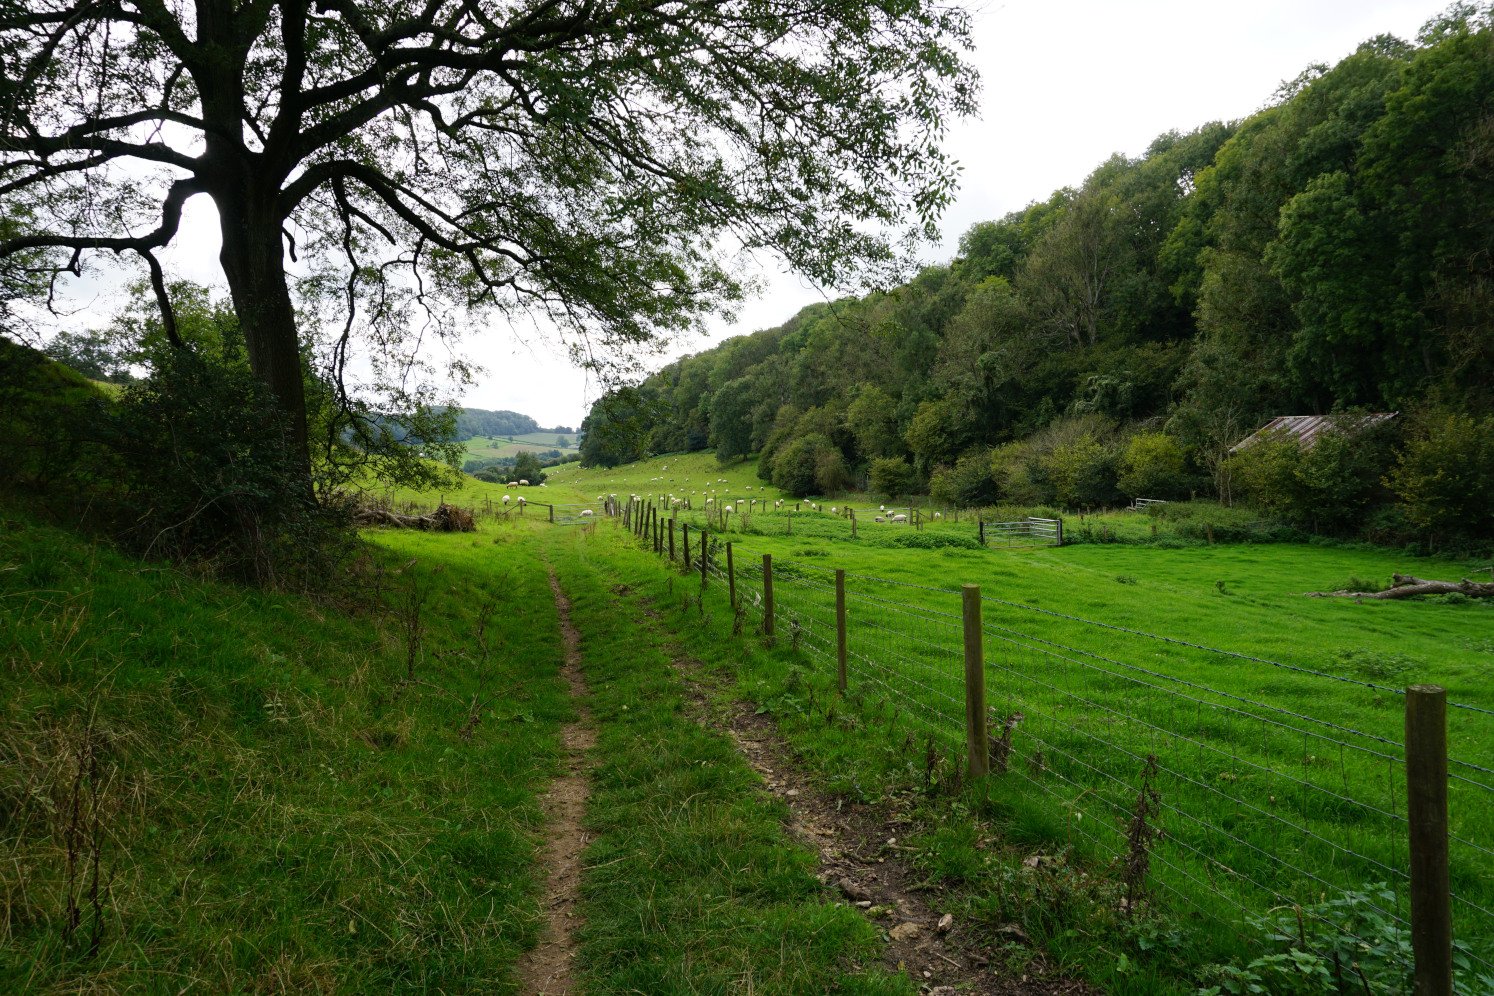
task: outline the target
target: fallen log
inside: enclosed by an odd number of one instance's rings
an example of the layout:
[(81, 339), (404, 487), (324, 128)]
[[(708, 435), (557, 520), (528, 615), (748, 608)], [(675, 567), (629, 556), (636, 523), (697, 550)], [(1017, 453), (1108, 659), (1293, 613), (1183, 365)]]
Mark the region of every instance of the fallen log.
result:
[(1424, 579), (1396, 573), (1392, 575), (1393, 585), (1381, 592), (1355, 592), (1346, 590), (1308, 593), (1309, 597), (1337, 597), (1386, 600), (1411, 598), (1425, 595), (1460, 594), (1473, 598), (1494, 598), (1494, 582), (1489, 583), (1477, 582), (1465, 578), (1458, 582)]
[(423, 515), (405, 515), (379, 506), (360, 506), (353, 514), (354, 523), (359, 526), (385, 525), (400, 528), (410, 528), (429, 531), (454, 532), (475, 532), (475, 523), (471, 514), (463, 509), (443, 503), (433, 512)]

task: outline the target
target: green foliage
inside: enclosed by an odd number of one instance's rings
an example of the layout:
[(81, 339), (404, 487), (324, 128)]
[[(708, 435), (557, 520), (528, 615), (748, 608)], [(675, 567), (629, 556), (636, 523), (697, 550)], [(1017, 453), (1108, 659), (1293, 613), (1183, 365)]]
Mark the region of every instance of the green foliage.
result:
[(1185, 469), (1185, 453), (1175, 438), (1160, 432), (1145, 432), (1132, 436), (1120, 459), (1117, 486), (1122, 494), (1132, 498), (1157, 498), (1166, 500), (1185, 497), (1189, 481)]
[[(1021, 211), (971, 227), (950, 265), (926, 267), (901, 287), (807, 308), (784, 323), (669, 365), (642, 385), (661, 401), (651, 440), (673, 448), (702, 448), (700, 419), (720, 403), (752, 426), (721, 453), (761, 447), (760, 473), (770, 480), (773, 455), (798, 435), (825, 435), (855, 469), (909, 456), (921, 481), (941, 488), (962, 459), (992, 447), (992, 477), (1003, 500), (1094, 507), (1130, 497), (1184, 498), (1210, 478), (1220, 502), (1245, 499), (1304, 528), (1403, 544), (1428, 540), (1426, 518), (1405, 517), (1375, 480), (1386, 450), (1364, 453), (1333, 443), (1289, 468), (1267, 451), (1237, 461), (1230, 449), (1272, 417), (1305, 412), (1406, 409), (1426, 403), (1481, 419), (1494, 410), (1494, 243), (1494, 187), (1489, 186), (1494, 35), (1486, 11), (1452, 8), (1414, 44), (1376, 37), (1334, 66), (1311, 67), (1279, 92), (1276, 102), (1246, 120), (1159, 135), (1140, 157), (1107, 159), (1077, 188), (1063, 188)], [(1074, 419), (1093, 419), (1088, 443), (1073, 436)]]
[[(1204, 972), (1208, 984), (1199, 990), (1199, 996), (1247, 996), (1264, 993), (1307, 996), (1328, 992), (1410, 993), (1413, 958), (1410, 930), (1390, 912), (1397, 908), (1397, 894), (1382, 882), (1297, 911), (1249, 918), (1249, 924), (1272, 951), (1243, 965), (1214, 965)], [(1465, 945), (1455, 942), (1455, 995), (1467, 996), (1490, 991), (1494, 977), (1479, 975)]]
[(915, 469), (904, 459), (891, 457), (874, 458), (869, 464), (867, 470), (869, 487), (872, 492), (885, 496), (889, 499), (912, 493), (918, 479)]
[(1479, 420), (1459, 413), (1434, 412), (1418, 418), (1385, 482), (1396, 494), (1407, 518), (1436, 538), (1488, 541), (1494, 534), (1494, 452), (1494, 416)]
[(773, 455), (772, 484), (791, 495), (802, 498), (816, 493), (825, 494), (833, 493), (848, 478), (838, 452), (828, 438), (822, 435), (811, 435), (795, 439)]
[(117, 421), (118, 445), (124, 456), (125, 502), (138, 512), (128, 534), (135, 546), (147, 555), (209, 562), (228, 575), (279, 585), (313, 586), (345, 539), (346, 511), (331, 503), (319, 503), (306, 482), (293, 450), (284, 445), (283, 434), (289, 430), (279, 407), (264, 385), (243, 366), (214, 364), (190, 352), (176, 350), (159, 356), (149, 377), (126, 389), (119, 402)]
[(1362, 428), (1355, 413), (1340, 413), (1334, 425), (1319, 433), (1310, 448), (1304, 450), (1295, 438), (1287, 434), (1260, 440), (1230, 458), (1240, 498), (1291, 523), (1318, 532), (1344, 535), (1361, 529), (1362, 521), (1381, 494), (1381, 479), (1391, 463), (1390, 431), (1386, 426)]
[(937, 502), (956, 507), (965, 508), (991, 504), (998, 498), (998, 489), (992, 473), (992, 458), (989, 451), (976, 451), (960, 458), (953, 466), (945, 466), (936, 470), (930, 482), (930, 495)]

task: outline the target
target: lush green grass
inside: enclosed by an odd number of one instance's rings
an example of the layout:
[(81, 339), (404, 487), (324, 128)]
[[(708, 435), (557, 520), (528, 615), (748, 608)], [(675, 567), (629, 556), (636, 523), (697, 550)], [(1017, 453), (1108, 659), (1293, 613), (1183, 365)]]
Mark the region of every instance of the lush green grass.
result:
[[(1073, 848), (1099, 866), (1121, 857), (1146, 755), (1157, 754), (1163, 809), (1150, 881), (1174, 915), (1239, 924), (1236, 905), (1262, 913), (1286, 897), (1302, 904), (1396, 876), (1406, 869), (1404, 829), (1374, 810), (1404, 815), (1403, 770), (1394, 759), (1402, 721), (1400, 698), (1387, 692), (992, 603), (985, 607), (988, 694), (995, 723), (1018, 711), (1009, 772), (983, 788), (988, 814), (1005, 821), (1008, 836), (1047, 848)], [(733, 545), (747, 633), (761, 620), (759, 554), (774, 552), (777, 640), (788, 647), (789, 671), (747, 672), (747, 694), (778, 712), (815, 713), (831, 715), (834, 635), (828, 567), (850, 570), (850, 722), (870, 735), (859, 748), (836, 743), (824, 759), (846, 792), (880, 791), (883, 777), (917, 777), (929, 748), (942, 758), (959, 756), (963, 738), (962, 649), (958, 595), (932, 590), (974, 581), (1001, 598), (1167, 634), (1391, 686), (1430, 679), (1449, 686), (1454, 699), (1485, 708), (1492, 703), (1482, 680), (1494, 658), (1491, 606), (1476, 603), (1368, 604), (1302, 598), (1301, 590), (1388, 568), (1386, 553), (1293, 545), (1196, 547), (1177, 551), (1105, 545), (1026, 552), (904, 551), (848, 544), (753, 537)], [(1454, 833), (1486, 848), (1493, 840), (1488, 792), (1453, 783)], [(1454, 894), (1488, 909), (1494, 868), (1477, 849), (1454, 842)], [(1454, 756), (1488, 766), (1494, 747), (1487, 716), (1454, 709), (1451, 736)], [(681, 633), (719, 647), (729, 618), (717, 580), (702, 606), (715, 625), (689, 624)], [(1487, 955), (1493, 924), (1459, 902), (1459, 937)], [(1055, 951), (1084, 963), (1088, 931), (1071, 925), (1043, 931)], [(1222, 930), (1218, 958), (1262, 940), (1243, 935), (1233, 943)], [(967, 852), (956, 878), (988, 879)], [(969, 852), (969, 829), (954, 828), (946, 837)], [(897, 578), (927, 588), (877, 584), (867, 576)], [(1404, 883), (1389, 911), (1406, 915)], [(1197, 935), (1176, 935), (1184, 949), (1197, 943)]]
[(782, 824), (787, 811), (764, 793), (759, 780), (724, 735), (698, 724), (684, 712), (681, 680), (642, 617), (641, 606), (618, 581), (632, 572), (617, 570), (617, 535), (603, 529), (592, 540), (564, 543), (555, 551), (562, 582), (573, 600), (573, 620), (583, 636), (581, 651), (600, 733), (586, 823), (595, 836), (585, 858), (582, 948), (588, 991), (602, 993), (683, 993), (732, 992), (904, 994), (915, 991), (909, 980), (872, 967), (881, 948), (876, 928), (843, 903), (832, 902), (813, 875), (813, 855), (788, 841)]
[[(571, 713), (558, 673), (559, 640), (543, 570), (520, 533), (498, 538), (379, 533), (381, 571), (365, 563), (362, 584), (398, 605), (414, 576), (430, 591), (412, 683), (397, 615), (230, 587), (124, 558), (6, 508), (0, 533), (0, 991), (514, 990), (509, 965), (537, 936), (533, 855), (541, 814), (535, 796), (556, 769), (558, 727)], [(97, 908), (89, 888), (95, 851), (100, 873)], [(70, 897), (81, 907), (76, 930), (68, 930)], [(487, 702), (466, 738), (473, 701)], [(487, 604), (486, 646), (476, 636)]]
[[(751, 631), (761, 611), (754, 568), (764, 551), (775, 555), (779, 639), (793, 642), (805, 675), (823, 683), (833, 668), (832, 569), (850, 571), (852, 676), (858, 722), (889, 727), (877, 737), (957, 752), (963, 736), (959, 585), (972, 582), (1000, 601), (985, 603), (989, 698), (996, 722), (1021, 711), (1013, 741), (1013, 767), (994, 796), (1026, 839), (1061, 841), (1101, 862), (1124, 851), (1124, 830), (1147, 754), (1159, 755), (1163, 838), (1152, 871), (1162, 897), (1179, 915), (1226, 912), (1235, 904), (1260, 912), (1286, 898), (1305, 904), (1379, 880), (1395, 881), (1406, 869), (1400, 687), (1423, 680), (1443, 684), (1454, 701), (1485, 709), (1494, 707), (1486, 679), (1494, 660), (1494, 606), (1460, 599), (1367, 603), (1303, 597), (1309, 591), (1387, 581), (1392, 570), (1456, 578), (1483, 566), (1337, 544), (1208, 544), (1205, 537), (1179, 542), (981, 550), (968, 543), (969, 524), (943, 520), (923, 530), (862, 520), (854, 543), (843, 519), (801, 508), (787, 537), (783, 510), (707, 520), (700, 491), (762, 495), (699, 455), (667, 457), (606, 472), (575, 470), (576, 485), (620, 494), (693, 491), (695, 548), (702, 527), (732, 541)], [(1494, 866), (1478, 848), (1494, 845), (1494, 810), (1487, 790), (1453, 781), (1453, 875), (1459, 936), (1489, 956), (1494, 924), (1461, 900), (1491, 908)], [(1454, 708), (1449, 721), (1455, 775), (1488, 781), (1464, 762), (1494, 767), (1494, 730), (1487, 715)], [(1134, 520), (1132, 539), (1149, 540), (1149, 523), (1198, 524), (1196, 513), (1180, 506), (1155, 514), (1113, 513), (1102, 522)], [(1217, 653), (1033, 611), (1043, 609), (1233, 652)], [(844, 778), (876, 780), (875, 747), (847, 763)], [(728, 613), (706, 600), (719, 639)], [(758, 701), (784, 696), (784, 685), (751, 690)], [(1389, 911), (1407, 915), (1403, 882)]]

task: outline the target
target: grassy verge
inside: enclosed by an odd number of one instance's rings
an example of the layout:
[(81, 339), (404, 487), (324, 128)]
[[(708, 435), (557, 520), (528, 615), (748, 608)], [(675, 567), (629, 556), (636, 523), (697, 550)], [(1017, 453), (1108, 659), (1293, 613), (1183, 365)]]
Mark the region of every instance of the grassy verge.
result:
[(541, 816), (535, 797), (557, 764), (557, 732), (570, 710), (558, 677), (559, 639), (542, 569), (522, 537), (445, 540), (388, 534), (363, 580), (391, 605), (408, 605), (413, 583), (423, 593), (420, 641), (411, 656), (398, 610), (382, 614), (220, 585), (121, 557), (6, 508), (0, 516), (0, 991), (172, 990), (373, 992), (397, 989), (514, 991), (509, 966), (538, 931), (532, 844)]
[(677, 993), (726, 992), (908, 994), (915, 990), (909, 981), (872, 966), (881, 950), (877, 930), (852, 909), (829, 900), (813, 874), (813, 856), (787, 840), (781, 823), (787, 812), (761, 792), (758, 779), (724, 736), (695, 723), (684, 713), (681, 681), (618, 579), (630, 576), (631, 563), (615, 567), (616, 537), (604, 528), (588, 542), (576, 538), (556, 546), (557, 567), (573, 605), (573, 621), (583, 636), (581, 651), (600, 731), (587, 824), (595, 839), (588, 852), (583, 886), (585, 922), (582, 953), (589, 991), (601, 993)]

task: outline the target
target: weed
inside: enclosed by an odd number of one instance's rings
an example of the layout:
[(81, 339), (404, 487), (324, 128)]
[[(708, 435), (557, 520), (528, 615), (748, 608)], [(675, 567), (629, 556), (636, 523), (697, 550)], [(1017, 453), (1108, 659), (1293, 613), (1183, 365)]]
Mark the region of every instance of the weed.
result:
[(1152, 844), (1159, 833), (1153, 824), (1161, 799), (1160, 793), (1155, 789), (1158, 767), (1156, 754), (1147, 757), (1142, 773), (1142, 784), (1138, 792), (1127, 831), (1127, 852), (1121, 876), (1126, 890), (1125, 911), (1133, 917), (1146, 892), (1146, 879), (1150, 868)]

